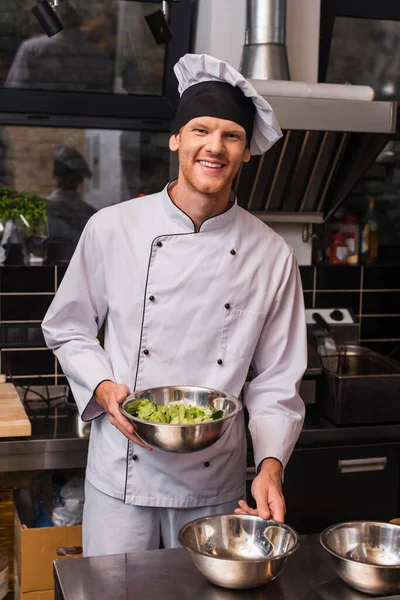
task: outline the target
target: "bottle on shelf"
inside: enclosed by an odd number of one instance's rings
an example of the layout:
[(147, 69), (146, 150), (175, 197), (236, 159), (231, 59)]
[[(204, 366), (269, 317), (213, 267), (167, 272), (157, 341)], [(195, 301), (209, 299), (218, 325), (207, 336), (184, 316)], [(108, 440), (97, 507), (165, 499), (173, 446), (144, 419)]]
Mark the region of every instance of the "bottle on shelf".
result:
[(330, 238), (329, 257), (329, 264), (346, 264), (348, 256), (348, 248), (346, 239), (346, 235), (343, 233), (333, 233)]
[(361, 226), (361, 234), (360, 257), (362, 263), (372, 263), (376, 262), (378, 254), (378, 224), (375, 209), (375, 204), (373, 198), (369, 198), (368, 203), (368, 209), (363, 219)]
[[(336, 244), (343, 241), (342, 237), (338, 240), (331, 237), (337, 234), (344, 234), (345, 236), (347, 246), (347, 250), (346, 264), (358, 264), (359, 260), (359, 249), (360, 245), (359, 240), (359, 222), (357, 216), (338, 214), (333, 217), (329, 223), (328, 236), (327, 258), (328, 262), (332, 264), (330, 257), (331, 249)], [(345, 251), (341, 250), (339, 251), (340, 256), (339, 261), (337, 256), (333, 256), (333, 264), (345, 264), (342, 257)]]

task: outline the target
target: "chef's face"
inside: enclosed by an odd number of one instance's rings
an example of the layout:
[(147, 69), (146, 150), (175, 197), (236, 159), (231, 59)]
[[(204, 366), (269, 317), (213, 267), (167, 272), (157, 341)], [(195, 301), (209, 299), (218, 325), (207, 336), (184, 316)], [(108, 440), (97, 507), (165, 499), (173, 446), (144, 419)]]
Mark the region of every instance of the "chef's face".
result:
[(170, 138), (170, 150), (179, 152), (179, 178), (184, 180), (193, 189), (204, 194), (217, 194), (225, 191), (230, 192), (233, 181), (241, 166), (242, 162), (248, 162), (251, 156), (247, 143), (245, 130), (238, 123), (213, 117), (198, 117), (190, 121)]

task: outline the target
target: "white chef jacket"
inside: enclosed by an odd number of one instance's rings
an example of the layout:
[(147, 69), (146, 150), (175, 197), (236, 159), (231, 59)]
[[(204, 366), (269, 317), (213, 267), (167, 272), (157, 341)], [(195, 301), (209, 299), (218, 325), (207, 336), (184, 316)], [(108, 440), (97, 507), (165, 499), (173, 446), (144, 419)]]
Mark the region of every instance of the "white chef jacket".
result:
[[(242, 411), (232, 420), (223, 436), (210, 448), (191, 454), (173, 454), (157, 450), (150, 452), (131, 442), (110, 423), (108, 416), (92, 397), (96, 386), (106, 378), (126, 385), (132, 390), (171, 385), (206, 386), (240, 396), (251, 363), (255, 377), (246, 387), (245, 397), (256, 465), (265, 457), (275, 457), (286, 465), (301, 430), (304, 416), (304, 405), (297, 391), (306, 365), (306, 330), (302, 286), (293, 252), (279, 235), (234, 202), (224, 213), (206, 220), (196, 234), (192, 220), (171, 201), (167, 187), (161, 192), (102, 209), (89, 220), (59, 289), (44, 319), (43, 330), (47, 344), (55, 353), (68, 379), (83, 420), (92, 420), (86, 478), (98, 489), (129, 504), (180, 508), (213, 505), (229, 501), (245, 495), (246, 443)], [(97, 333), (105, 321), (104, 349), (98, 344)]]

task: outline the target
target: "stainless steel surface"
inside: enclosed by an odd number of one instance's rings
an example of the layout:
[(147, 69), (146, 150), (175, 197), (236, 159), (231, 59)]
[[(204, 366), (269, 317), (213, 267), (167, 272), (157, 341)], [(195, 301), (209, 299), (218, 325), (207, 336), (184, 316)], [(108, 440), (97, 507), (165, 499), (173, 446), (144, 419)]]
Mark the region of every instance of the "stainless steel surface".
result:
[(370, 522), (352, 522), (339, 524), (331, 527), (322, 532), (320, 539), (324, 549), (331, 554), (334, 566), (338, 574), (348, 585), (362, 592), (372, 594), (400, 594), (400, 526), (388, 523)]
[(301, 131), (317, 131), (323, 133), (335, 132), (382, 133), (390, 134), (396, 132), (397, 102), (371, 101), (356, 101), (329, 99), (278, 97), (271, 97), (266, 98), (273, 108), (281, 127), (286, 130)]
[(32, 426), (32, 436), (24, 439), (4, 438), (0, 441), (0, 472), (6, 472), (71, 468), (80, 468), (86, 466), (90, 429), (90, 423), (83, 423), (80, 419), (78, 412), (65, 407), (40, 412), (35, 411), (35, 416), (29, 414)]
[(398, 401), (400, 390), (400, 364), (367, 348), (355, 345), (340, 345), (336, 359), (332, 364), (332, 357), (321, 356), (324, 371), (321, 381), (321, 390), (316, 402), (322, 414), (338, 425), (376, 424), (381, 423), (400, 423), (400, 405)]
[[(192, 386), (165, 386), (138, 391), (130, 395), (120, 406), (120, 412), (134, 424), (138, 436), (149, 445), (164, 451), (180, 453), (186, 453), (198, 451), (210, 446), (220, 438), (228, 427), (230, 419), (234, 418), (241, 409), (240, 401), (228, 393), (204, 387)], [(197, 424), (170, 424), (154, 423), (142, 420), (132, 416), (126, 411), (126, 407), (135, 400), (140, 398), (148, 399), (158, 405), (167, 405), (172, 402), (183, 401), (187, 404), (204, 407), (208, 405), (224, 412), (224, 417), (216, 420)]]
[(260, 219), (262, 221), (266, 223), (280, 223), (284, 222), (297, 223), (312, 223), (319, 224), (323, 223), (324, 219), (324, 215), (321, 213), (308, 213), (285, 212), (251, 211), (253, 215)]
[(266, 222), (280, 221), (295, 222), (325, 222), (337, 209), (357, 182), (385, 145), (390, 134), (395, 132), (396, 126), (397, 105), (393, 102), (357, 101), (302, 98), (268, 97), (285, 136), (261, 157), (255, 156), (243, 166), (236, 182), (239, 204)]
[(208, 582), (195, 567), (187, 552), (183, 549), (149, 551), (124, 555), (108, 556), (59, 561), (55, 563), (56, 600), (125, 600), (129, 599), (142, 600), (316, 600), (367, 600), (365, 595), (351, 588), (336, 575), (330, 556), (320, 545), (318, 535), (301, 537), (300, 549), (287, 561), (285, 568), (279, 577), (263, 587), (245, 591), (224, 589)]
[(353, 473), (370, 472), (381, 471), (385, 470), (387, 466), (387, 456), (382, 457), (375, 457), (355, 459), (338, 460), (338, 470), (340, 474)]
[[(392, 377), (398, 377), (400, 374), (400, 363), (396, 362), (385, 356), (377, 353), (363, 346), (349, 345), (343, 345), (338, 348), (338, 358), (337, 367), (334, 373), (340, 378), (354, 377), (361, 378), (366, 378), (379, 376)], [(329, 366), (325, 364), (325, 356), (321, 356), (323, 366), (331, 370)]]
[(286, 44), (286, 0), (247, 0), (246, 9), (246, 21), (245, 44)]
[(179, 540), (182, 546), (188, 550), (197, 569), (211, 582), (222, 587), (234, 589), (247, 589), (261, 586), (274, 579), (280, 574), (286, 562), (287, 558), (299, 548), (299, 537), (296, 531), (284, 524), (270, 520), (266, 521), (258, 517), (246, 515), (217, 515), (197, 519), (185, 525), (179, 532)]
[[(64, 411), (57, 410), (57, 419), (54, 408), (49, 414), (47, 419), (32, 419), (32, 436), (24, 439), (4, 438), (0, 439), (0, 473), (17, 471), (74, 468), (84, 467), (86, 463), (89, 440), (90, 423), (83, 424), (85, 430), (80, 434), (76, 411)], [(324, 418), (314, 406), (307, 406), (305, 422), (298, 441), (298, 446), (305, 448), (317, 445), (363, 444), (387, 442), (396, 442), (400, 440), (400, 424), (380, 424), (344, 427), (337, 427), (331, 421)], [(248, 443), (247, 463), (249, 467), (253, 467), (254, 463), (250, 436), (247, 431)]]
[(286, 46), (281, 44), (253, 44), (244, 46), (243, 51), (240, 68), (240, 72), (247, 78), (251, 78), (275, 80), (290, 80), (288, 62), (286, 50)]
[(240, 71), (246, 78), (259, 79), (286, 80), (290, 79), (286, 47), (286, 0), (247, 0), (246, 13), (246, 22), (245, 43), (243, 47)]

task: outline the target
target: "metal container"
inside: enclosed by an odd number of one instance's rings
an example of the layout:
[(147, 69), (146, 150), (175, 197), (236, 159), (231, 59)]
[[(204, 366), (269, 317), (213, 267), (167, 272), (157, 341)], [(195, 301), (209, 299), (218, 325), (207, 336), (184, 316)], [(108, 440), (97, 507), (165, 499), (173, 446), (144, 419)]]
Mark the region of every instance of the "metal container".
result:
[(197, 569), (211, 582), (222, 587), (236, 589), (246, 589), (261, 586), (274, 579), (280, 574), (286, 562), (287, 558), (299, 548), (299, 536), (296, 531), (287, 525), (273, 520), (264, 520), (259, 517), (246, 515), (216, 515), (201, 518), (191, 521), (180, 530), (178, 538), (182, 546), (188, 550)]
[(400, 364), (367, 348), (354, 345), (339, 346), (338, 353), (334, 356), (321, 356), (324, 372), (320, 391), (317, 395), (317, 404), (320, 412), (338, 425), (374, 424), (381, 423), (400, 423)]
[(340, 578), (353, 588), (365, 593), (379, 595), (400, 594), (400, 526), (388, 523), (363, 521), (337, 524), (324, 530), (320, 537), (320, 541), (325, 550), (331, 554), (335, 568)]
[[(154, 448), (170, 452), (181, 453), (188, 453), (202, 450), (212, 445), (220, 438), (227, 428), (230, 420), (238, 414), (241, 409), (241, 404), (239, 400), (230, 394), (209, 388), (193, 386), (165, 386), (138, 391), (128, 396), (126, 400), (120, 406), (121, 413), (133, 423), (137, 435), (146, 443)], [(153, 423), (139, 419), (129, 414), (125, 409), (129, 404), (138, 399), (147, 399), (158, 405), (165, 405), (182, 400), (187, 404), (204, 407), (208, 405), (224, 412), (224, 417), (216, 420), (197, 424), (171, 424)]]

